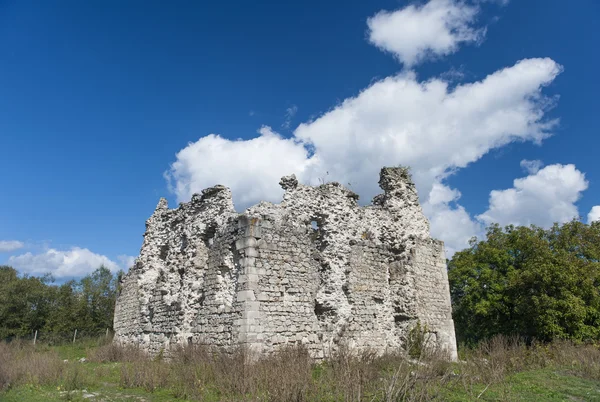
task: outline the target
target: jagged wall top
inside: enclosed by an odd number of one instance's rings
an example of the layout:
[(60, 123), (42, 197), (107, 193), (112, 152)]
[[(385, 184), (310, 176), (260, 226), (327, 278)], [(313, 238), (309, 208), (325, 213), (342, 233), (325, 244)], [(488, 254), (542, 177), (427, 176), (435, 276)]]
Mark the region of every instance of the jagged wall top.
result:
[[(406, 229), (415, 236), (424, 238), (429, 237), (429, 223), (422, 213), (415, 184), (412, 180), (408, 167), (383, 167), (380, 172), (379, 186), (385, 192), (374, 197), (371, 204), (360, 208), (358, 204), (359, 195), (337, 182), (331, 182), (314, 187), (300, 184), (298, 180), (294, 174), (282, 177), (279, 183), (285, 192), (281, 206), (289, 206), (293, 198), (320, 197), (325, 195), (329, 198), (338, 198), (342, 202), (361, 209), (371, 209), (375, 207), (382, 207), (395, 213), (401, 213)], [(168, 210), (168, 203), (165, 198), (161, 198), (153, 215), (168, 211), (193, 212), (197, 213), (199, 209), (209, 211), (217, 215), (226, 216), (237, 215), (233, 202), (231, 190), (221, 184), (202, 190), (201, 194), (194, 193), (189, 203), (181, 203), (177, 209)], [(247, 209), (246, 213), (258, 213), (266, 207), (274, 208), (275, 204), (264, 201)], [(308, 200), (304, 199), (302, 204), (306, 204)], [(308, 202), (314, 206), (315, 202)], [(316, 204), (322, 206), (326, 204)]]

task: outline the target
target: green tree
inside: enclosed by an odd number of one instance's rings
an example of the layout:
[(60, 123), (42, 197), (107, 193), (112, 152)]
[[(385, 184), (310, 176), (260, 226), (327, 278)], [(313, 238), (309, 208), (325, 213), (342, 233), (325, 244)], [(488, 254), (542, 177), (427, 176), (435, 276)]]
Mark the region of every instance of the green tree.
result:
[(52, 294), (51, 303), (51, 308), (46, 323), (45, 332), (54, 334), (58, 336), (72, 333), (79, 326), (79, 316), (78, 305), (79, 295), (76, 290), (77, 288), (77, 282), (72, 280), (49, 290)]
[(454, 317), (459, 341), (473, 343), (496, 334), (517, 334), (531, 339), (548, 340), (559, 338), (579, 340), (589, 339), (600, 340), (600, 222), (588, 225), (575, 220), (561, 225), (556, 224), (548, 230), (533, 226), (529, 227), (507, 226), (504, 230), (497, 225), (489, 226), (485, 241), (472, 240), (469, 248), (455, 254), (448, 266)]
[(52, 279), (48, 275), (40, 278), (27, 276), (19, 277), (14, 269), (3, 265), (0, 269), (0, 339), (18, 336), (27, 336), (44, 327), (51, 303), (51, 297), (48, 284)]
[(80, 296), (79, 301), (80, 321), (81, 325), (80, 329), (84, 329), (91, 332), (103, 330), (107, 328), (112, 328), (118, 281), (116, 276), (113, 275), (108, 268), (103, 266), (81, 279), (79, 286)]
[(115, 303), (117, 292), (118, 278), (103, 266), (78, 281), (72, 280), (57, 286), (52, 284), (52, 276), (32, 277), (27, 275), (19, 276), (16, 270), (7, 266), (0, 266), (0, 339), (29, 336), (37, 330), (42, 330), (43, 336), (48, 339), (53, 337), (59, 339), (65, 335), (70, 334), (76, 329), (88, 334), (98, 333), (112, 327)]

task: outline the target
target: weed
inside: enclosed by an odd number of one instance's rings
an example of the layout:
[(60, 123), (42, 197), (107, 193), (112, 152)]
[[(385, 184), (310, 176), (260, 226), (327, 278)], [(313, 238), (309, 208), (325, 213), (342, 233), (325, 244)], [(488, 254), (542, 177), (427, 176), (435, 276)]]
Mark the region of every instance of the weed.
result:
[(128, 390), (157, 398), (217, 401), (411, 401), (484, 399), (501, 400), (517, 400), (522, 392), (543, 392), (553, 384), (562, 384), (562, 378), (577, 389), (561, 388), (562, 395), (583, 395), (600, 380), (600, 350), (597, 345), (557, 341), (547, 344), (527, 344), (518, 338), (497, 337), (481, 343), (477, 347), (461, 351), (462, 362), (450, 362), (446, 353), (428, 346), (429, 335), (425, 326), (417, 324), (407, 339), (407, 349), (381, 355), (369, 350), (356, 351), (342, 345), (325, 361), (315, 362), (304, 347), (293, 345), (268, 355), (257, 355), (242, 347), (226, 350), (219, 350), (201, 345), (190, 345), (164, 351), (164, 359), (152, 359), (134, 347), (109, 344), (87, 349), (88, 362), (69, 361), (65, 363), (56, 351), (78, 356), (82, 350), (72, 345), (73, 351), (39, 344), (35, 347), (20, 342), (0, 343), (0, 400), (11, 393), (27, 395), (54, 390), (64, 398), (77, 398), (82, 389), (109, 384), (109, 388), (121, 392)]

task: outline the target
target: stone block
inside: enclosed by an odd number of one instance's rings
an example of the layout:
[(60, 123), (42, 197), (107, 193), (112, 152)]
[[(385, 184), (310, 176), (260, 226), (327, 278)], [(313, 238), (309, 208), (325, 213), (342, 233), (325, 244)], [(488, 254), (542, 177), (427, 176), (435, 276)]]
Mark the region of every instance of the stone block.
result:
[(256, 300), (255, 295), (253, 290), (242, 290), (244, 291), (239, 291), (237, 294), (237, 301), (239, 302), (252, 301)]
[(256, 259), (252, 257), (247, 256), (242, 258), (239, 261), (240, 266), (244, 268), (249, 267), (254, 267), (256, 262)]
[(260, 317), (260, 312), (258, 311), (251, 310), (247, 310), (242, 312), (242, 318), (250, 319), (249, 318), (255, 319)]
[(239, 250), (243, 250), (249, 248), (253, 248), (257, 246), (257, 241), (255, 238), (251, 237), (245, 237), (236, 241), (236, 249)]

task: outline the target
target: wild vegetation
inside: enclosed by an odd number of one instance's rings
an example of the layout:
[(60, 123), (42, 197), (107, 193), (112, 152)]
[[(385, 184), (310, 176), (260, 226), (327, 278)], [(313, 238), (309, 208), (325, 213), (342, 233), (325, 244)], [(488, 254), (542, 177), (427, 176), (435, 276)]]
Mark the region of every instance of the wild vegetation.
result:
[(417, 359), (407, 359), (404, 355), (392, 353), (380, 357), (367, 352), (353, 354), (344, 349), (327, 361), (315, 364), (302, 347), (291, 347), (271, 356), (257, 359), (242, 349), (227, 354), (198, 346), (190, 346), (177, 350), (169, 361), (158, 358), (150, 359), (134, 348), (121, 347), (110, 343), (100, 346), (95, 342), (60, 347), (18, 342), (0, 343), (0, 398), (4, 401), (58, 401), (62, 400), (155, 401), (199, 400), (204, 401), (455, 401), (474, 400), (501, 401), (546, 400), (600, 400), (600, 350), (594, 345), (577, 345), (568, 341), (527, 345), (518, 339), (499, 336), (462, 351), (462, 362), (450, 363), (442, 353), (424, 349)]
[(600, 341), (600, 222), (594, 222), (590, 226), (575, 220), (561, 225), (556, 224), (548, 230), (533, 226), (522, 227), (507, 226), (504, 230), (495, 224), (487, 229), (487, 239), (480, 241), (472, 240), (470, 248), (456, 253), (448, 265), (454, 321), (459, 342), (473, 344), (498, 334), (522, 336), (528, 340), (549, 341), (556, 339), (570, 339), (576, 341)]
[[(337, 401), (520, 400), (600, 400), (600, 222), (589, 225), (574, 221), (547, 230), (536, 227), (490, 226), (485, 240), (473, 240), (469, 248), (455, 254), (448, 264), (455, 323), (460, 347), (460, 362), (449, 362), (442, 352), (425, 348), (423, 328), (419, 327), (411, 335), (406, 349), (379, 356), (369, 352), (354, 354), (343, 348), (328, 360), (316, 364), (301, 346), (294, 346), (267, 357), (259, 358), (242, 349), (227, 353), (200, 346), (189, 346), (176, 350), (168, 360), (162, 354), (151, 359), (135, 348), (117, 346), (104, 337), (63, 343), (48, 334), (70, 333), (74, 330), (103, 333), (110, 327), (119, 280), (103, 267), (79, 281), (72, 281), (56, 286), (47, 278), (20, 276), (10, 267), (0, 267), (0, 337), (10, 342), (0, 342), (0, 400), (114, 400)], [(30, 336), (36, 329), (48, 337), (34, 345)]]
[(38, 330), (38, 339), (57, 342), (72, 338), (76, 329), (80, 335), (92, 336), (106, 333), (107, 329), (111, 330), (118, 284), (118, 275), (114, 275), (105, 267), (101, 267), (79, 280), (71, 280), (59, 285), (54, 285), (52, 276), (35, 277), (26, 275), (19, 276), (16, 270), (7, 266), (0, 266), (0, 340), (8, 340), (16, 338), (32, 338)]

